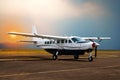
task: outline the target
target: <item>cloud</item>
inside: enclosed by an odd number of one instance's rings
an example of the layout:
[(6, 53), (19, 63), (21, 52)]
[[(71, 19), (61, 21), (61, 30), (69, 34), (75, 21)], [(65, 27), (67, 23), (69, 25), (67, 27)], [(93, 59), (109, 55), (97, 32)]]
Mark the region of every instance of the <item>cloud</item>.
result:
[[(25, 30), (27, 30), (29, 33), (31, 30), (32, 29), (28, 27), (30, 27), (34, 24), (39, 27), (38, 30), (39, 32), (44, 34), (57, 33), (56, 23), (60, 21), (60, 20), (76, 18), (82, 18), (92, 16), (92, 18), (95, 17), (100, 16), (104, 13), (104, 9), (99, 5), (97, 3), (88, 1), (83, 3), (77, 4), (79, 5), (74, 4), (74, 1), (71, 2), (71, 0), (0, 0), (0, 21), (2, 18), (2, 23), (0, 23), (0, 24), (10, 22), (12, 21), (12, 23), (17, 25)], [(3, 25), (4, 29), (6, 28)], [(19, 25), (20, 24), (22, 25)]]
[(22, 16), (22, 18), (26, 18), (26, 17), (30, 19), (33, 19), (33, 21), (43, 20), (47, 21), (45, 20), (57, 20), (61, 19), (70, 18), (86, 16), (97, 16), (101, 15), (104, 11), (101, 7), (102, 6), (97, 5), (97, 4), (92, 2), (88, 2), (78, 5), (76, 5), (70, 2), (70, 0), (2, 0), (0, 4), (1, 6), (1, 11), (0, 13), (5, 16), (9, 16), (21, 18)]

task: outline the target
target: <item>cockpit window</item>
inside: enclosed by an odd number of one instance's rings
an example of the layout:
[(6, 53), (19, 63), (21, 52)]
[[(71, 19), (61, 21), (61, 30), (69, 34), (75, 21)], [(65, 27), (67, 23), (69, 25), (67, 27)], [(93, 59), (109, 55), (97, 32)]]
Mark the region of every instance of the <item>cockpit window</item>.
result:
[(73, 42), (78, 43), (83, 43), (88, 42), (86, 40), (79, 38), (73, 37), (75, 38), (71, 38)]

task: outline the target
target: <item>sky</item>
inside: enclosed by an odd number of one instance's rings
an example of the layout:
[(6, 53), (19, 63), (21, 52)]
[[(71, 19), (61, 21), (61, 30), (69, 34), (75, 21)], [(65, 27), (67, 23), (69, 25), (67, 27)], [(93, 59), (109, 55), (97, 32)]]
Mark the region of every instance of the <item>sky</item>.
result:
[(118, 0), (0, 0), (0, 48), (12, 48), (16, 47), (21, 48), (21, 47), (26, 48), (30, 48), (29, 46), (33, 47), (33, 45), (29, 45), (24, 43), (19, 43), (16, 41), (23, 40), (30, 40), (30, 38), (15, 36), (11, 36), (6, 33), (9, 32), (14, 31), (18, 32), (22, 32), (31, 33), (32, 25), (36, 25), (39, 34), (45, 34), (61, 36), (67, 35), (68, 36), (77, 36), (90, 37), (94, 36), (96, 37), (100, 36), (105, 37), (110, 37), (113, 39), (109, 40), (103, 40), (100, 44), (99, 49), (112, 50), (120, 50), (120, 46), (119, 44), (120, 38), (119, 34), (120, 18), (120, 8), (119, 10), (120, 1)]

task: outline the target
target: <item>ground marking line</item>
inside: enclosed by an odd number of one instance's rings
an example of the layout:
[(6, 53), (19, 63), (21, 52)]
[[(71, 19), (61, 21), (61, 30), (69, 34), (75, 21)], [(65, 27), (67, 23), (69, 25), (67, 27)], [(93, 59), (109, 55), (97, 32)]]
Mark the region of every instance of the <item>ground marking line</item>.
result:
[[(12, 74), (4, 75), (0, 75), (0, 77), (7, 77), (18, 76), (22, 76), (36, 74), (40, 74), (51, 73), (62, 72), (75, 71), (81, 70), (84, 69), (90, 69), (88, 68), (80, 68), (76, 69), (69, 69), (59, 70), (47, 71), (39, 72), (35, 72), (31, 73), (33, 72), (29, 73), (22, 73)], [(100, 67), (95, 67), (91, 68), (94, 69), (97, 68), (95, 69), (99, 68), (97, 69), (106, 68), (119, 67), (120, 67), (120, 65), (115, 65), (113, 66)]]

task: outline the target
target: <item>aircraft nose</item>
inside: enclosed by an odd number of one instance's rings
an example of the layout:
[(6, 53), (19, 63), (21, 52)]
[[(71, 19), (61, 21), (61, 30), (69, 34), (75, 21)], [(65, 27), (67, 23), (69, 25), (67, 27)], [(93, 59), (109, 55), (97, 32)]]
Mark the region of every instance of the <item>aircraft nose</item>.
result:
[(100, 45), (101, 44), (96, 43), (98, 42), (93, 42), (92, 45), (93, 48)]

